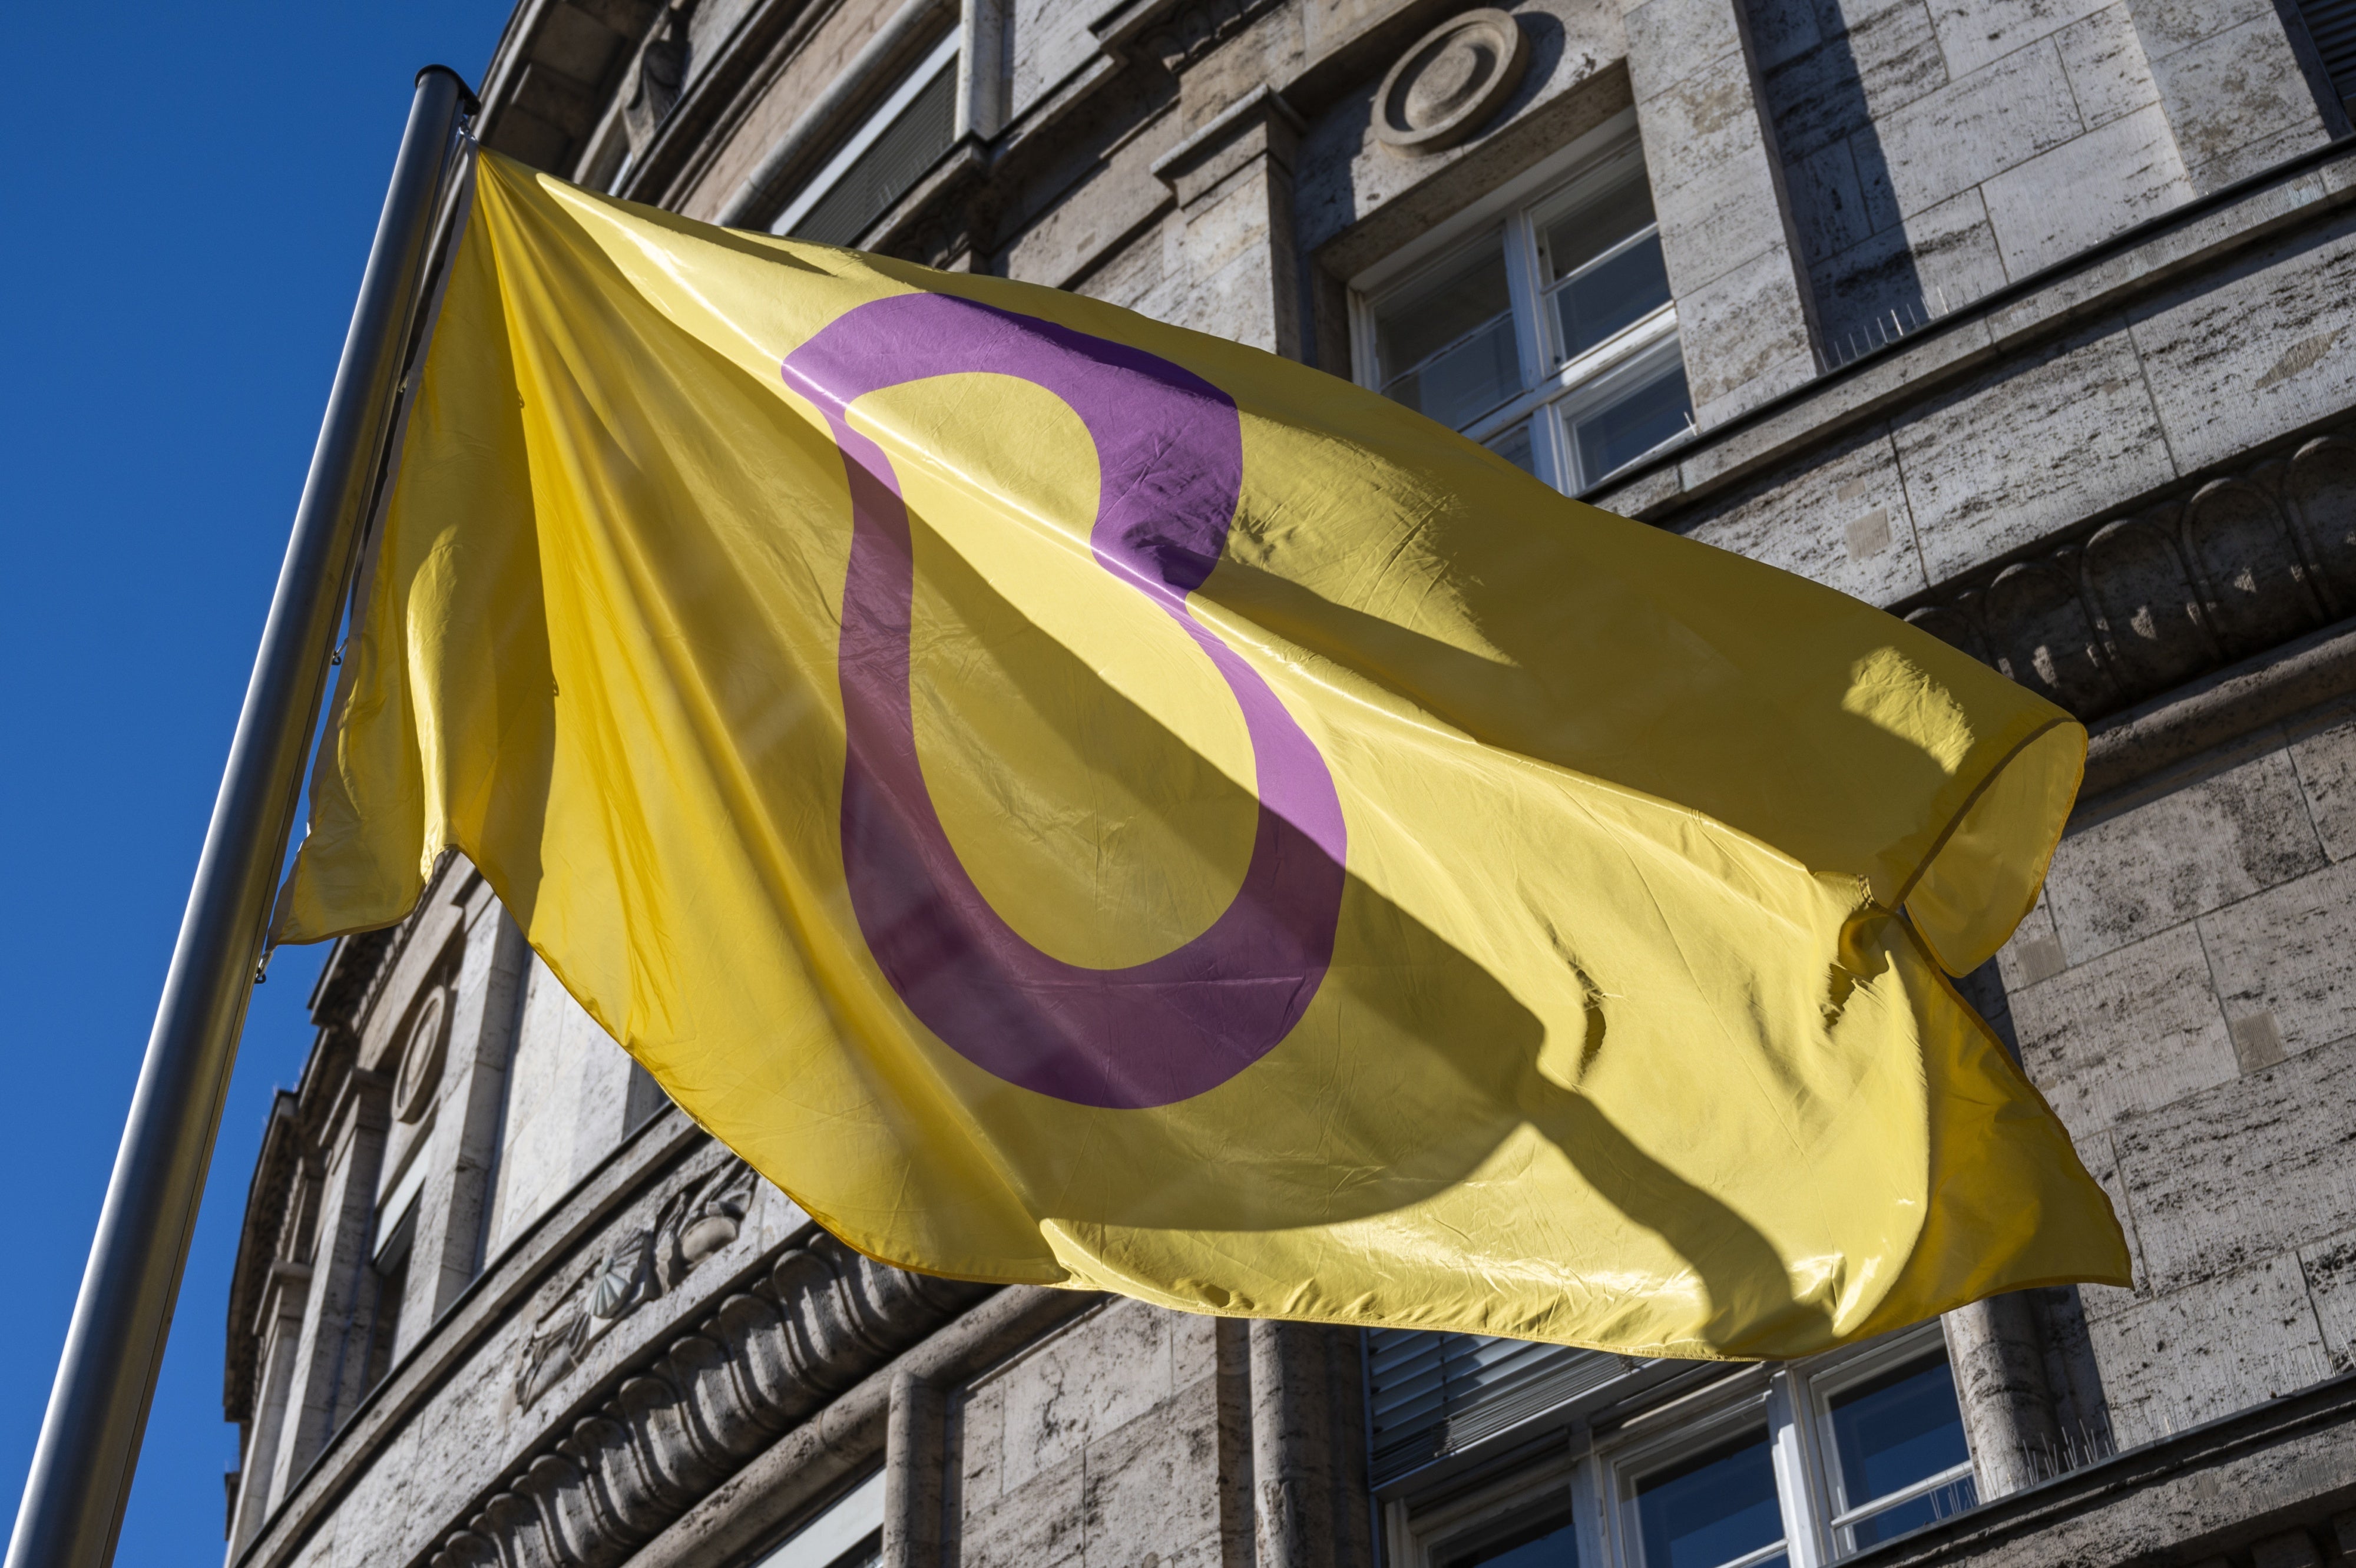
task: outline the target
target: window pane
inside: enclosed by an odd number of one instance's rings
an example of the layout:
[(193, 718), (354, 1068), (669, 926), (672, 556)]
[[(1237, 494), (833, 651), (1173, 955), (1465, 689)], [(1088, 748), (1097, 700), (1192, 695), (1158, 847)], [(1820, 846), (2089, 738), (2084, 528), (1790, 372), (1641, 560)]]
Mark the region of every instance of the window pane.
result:
[(1648, 181), (1640, 168), (1590, 200), (1581, 202), (1541, 225), (1541, 241), (1547, 255), (1548, 282), (1566, 277), (1633, 234), (1655, 222)]
[(884, 1475), (880, 1469), (853, 1490), (833, 1503), (755, 1563), (752, 1568), (872, 1568), (881, 1561), (881, 1520), (884, 1509)]
[(1669, 302), (1671, 296), (1657, 234), (1650, 235), (1559, 285), (1553, 296), (1564, 358), (1572, 358), (1612, 337)]
[(1408, 292), (1385, 301), (1378, 310), (1377, 329), (1382, 372), (1387, 381), (1509, 309), (1510, 303), (1501, 242), (1492, 239), (1480, 250)]
[(827, 1568), (879, 1568), (883, 1561), (881, 1547), (881, 1534), (879, 1530), (831, 1562)]
[(397, 1256), (385, 1260), (370, 1272), (374, 1288), (372, 1302), (373, 1319), (370, 1327), (364, 1377), (366, 1388), (372, 1390), (390, 1371), (405, 1293), (409, 1250), (405, 1245)]
[(1944, 1354), (1892, 1371), (1831, 1397), (1829, 1411), (1846, 1502), (1852, 1509), (1970, 1461), (1951, 1370)]
[(1486, 441), (1487, 447), (1526, 472), (1536, 475), (1535, 459), (1530, 422), (1526, 421)]
[(1716, 1568), (1777, 1542), (1783, 1534), (1767, 1433), (1761, 1430), (1638, 1481), (1636, 1501), (1645, 1568)]
[(1859, 1551), (1977, 1506), (1976, 1482), (1967, 1477), (1905, 1501), (1859, 1521), (1848, 1528), (1852, 1547)]
[(1690, 402), (1681, 359), (1672, 356), (1654, 373), (1634, 381), (1605, 402), (1586, 411), (1573, 421), (1573, 443), (1579, 456), (1580, 487), (1595, 483), (1684, 431), (1690, 422)]
[(1385, 388), (1387, 394), (1445, 424), (1460, 426), (1493, 408), (1520, 389), (1520, 371), (1510, 317), (1501, 317), (1463, 340), (1450, 347)]
[(896, 201), (948, 150), (954, 139), (956, 70), (953, 60), (937, 73), (794, 227), (793, 237), (830, 245), (848, 244), (861, 235)]
[(1378, 359), (1387, 393), (1443, 423), (1459, 426), (1518, 391), (1523, 381), (1513, 332), (1502, 245), (1494, 240), (1461, 263), (1378, 307), (1376, 324)]
[(1451, 1551), (1442, 1560), (1445, 1568), (1577, 1568), (1578, 1560), (1572, 1516), (1568, 1507), (1549, 1511), (1540, 1518), (1518, 1520), (1471, 1548)]

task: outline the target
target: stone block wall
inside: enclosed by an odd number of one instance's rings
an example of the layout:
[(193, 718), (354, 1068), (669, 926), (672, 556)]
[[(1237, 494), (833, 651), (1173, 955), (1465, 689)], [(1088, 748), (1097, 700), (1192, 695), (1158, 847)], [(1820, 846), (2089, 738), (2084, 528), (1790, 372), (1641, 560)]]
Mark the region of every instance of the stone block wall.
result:
[(2084, 813), (2058, 850), (2044, 898), (1999, 959), (2025, 1062), (2117, 1208), (2135, 1252), (2135, 1289), (2086, 1288), (2083, 1303), (2117, 1438), (2130, 1446), (2296, 1390), (2356, 1365), (2356, 703), (2341, 703), (2258, 736), (2126, 799)]
[(1237, 1560), (1231, 1550), (1241, 1520), (1236, 1490), (1248, 1438), (1235, 1391), (1241, 1379), (1243, 1326), (1116, 1299), (972, 1382), (954, 1402), (950, 1508), (962, 1568), (1211, 1568)]
[(1745, 45), (1741, 14), (1724, 0), (1644, 0), (1625, 9), (1631, 77), (1670, 285), (1675, 295), (1696, 419), (1704, 430), (1806, 381), (1815, 368), (1806, 306), (1781, 193), (1772, 139)]
[(509, 1077), (505, 1122), (497, 1166), (496, 1193), (485, 1252), (494, 1255), (611, 1154), (628, 1128), (631, 1059), (570, 996), (544, 964), (534, 958), (530, 971)]
[(1755, 50), (1826, 360), (1834, 364), (2333, 134), (2274, 6), (2265, 0), (2126, 0), (1996, 7), (1956, 0), (1747, 0)]

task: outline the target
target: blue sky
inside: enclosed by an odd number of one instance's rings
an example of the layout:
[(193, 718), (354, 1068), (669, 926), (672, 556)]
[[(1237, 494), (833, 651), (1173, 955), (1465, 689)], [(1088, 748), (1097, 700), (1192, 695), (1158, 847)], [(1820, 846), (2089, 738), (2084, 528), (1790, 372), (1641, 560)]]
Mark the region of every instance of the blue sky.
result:
[[(0, 820), (14, 825), (0, 872), (0, 994), (6, 995), (7, 1133), (0, 1141), (0, 1245), (15, 1282), (0, 1303), (0, 1482), (13, 1517), (208, 814), (418, 66), (438, 59), (477, 81), (508, 12), (498, 0), (27, 7), (12, 20), (17, 150), (5, 161), (0, 276), (6, 348), (0, 386)], [(293, 1083), (311, 1039), (304, 1004), (320, 954), (290, 950), (255, 996), (117, 1560), (127, 1564), (219, 1564), (234, 1433), (220, 1417), (225, 1301), (240, 1211), (271, 1090)]]

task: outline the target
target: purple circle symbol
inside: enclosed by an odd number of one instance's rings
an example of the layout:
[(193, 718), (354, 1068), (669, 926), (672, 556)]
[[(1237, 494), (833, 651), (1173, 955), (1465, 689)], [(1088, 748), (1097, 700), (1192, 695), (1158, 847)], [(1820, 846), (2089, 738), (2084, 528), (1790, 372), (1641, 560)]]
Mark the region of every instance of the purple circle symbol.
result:
[[(947, 295), (917, 294), (870, 302), (835, 319), (782, 362), (785, 381), (821, 408), (846, 464), (853, 521), (838, 661), (848, 731), (840, 831), (854, 916), (884, 974), (917, 1018), (963, 1058), (1009, 1083), (1072, 1103), (1122, 1110), (1170, 1104), (1223, 1084), (1283, 1040), (1315, 995), (1330, 962), (1344, 880), (1346, 832), (1324, 759), (1259, 676), (1192, 614), (1186, 600), (1219, 560), (1241, 491), (1241, 427), (1234, 400), (1201, 378), (1157, 356), (1045, 322)], [(1141, 964), (1107, 970), (1064, 963), (1013, 931), (976, 886), (951, 846), (921, 775), (910, 687), (914, 562), (909, 520), (895, 472), (881, 446), (850, 428), (848, 408), (865, 393), (922, 379), (974, 371), (1029, 381), (1066, 403), (1086, 426), (1099, 459), (1099, 508), (1089, 536), (1096, 561), (1173, 618), (1212, 663), (1237, 701), (1254, 750), (1258, 810), (1250, 858), (1234, 899), (1206, 930), (1179, 948)]]

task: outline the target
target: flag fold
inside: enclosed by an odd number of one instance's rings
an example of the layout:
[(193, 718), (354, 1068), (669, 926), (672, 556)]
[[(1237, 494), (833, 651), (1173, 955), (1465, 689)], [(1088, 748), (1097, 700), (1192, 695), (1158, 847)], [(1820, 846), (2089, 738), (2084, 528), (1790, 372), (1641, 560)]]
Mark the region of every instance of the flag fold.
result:
[(2122, 1234), (2053, 1114), (1944, 978), (1986, 961), (2031, 906), (2080, 777), (2085, 734), (2062, 712), (1917, 629), (1818, 585), (1561, 498), (1488, 452), (1382, 398), (1294, 363), (1066, 294), (710, 227), (600, 197), (482, 154), (316, 776), (310, 830), (279, 907), (280, 939), (309, 940), (401, 919), (447, 849), (471, 856), (563, 986), (695, 1117), (852, 1247), (901, 1266), (979, 1279), (1104, 1288), (1191, 1310), (1474, 1331), (1684, 1357), (1804, 1355), (2009, 1288), (2128, 1277)]

